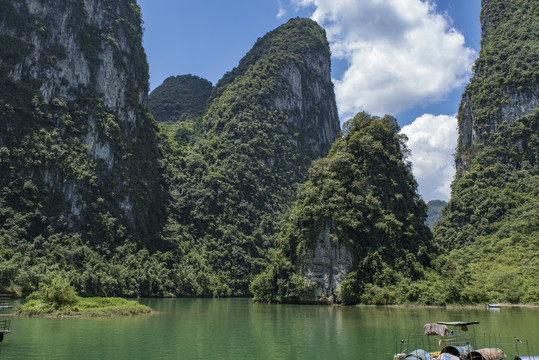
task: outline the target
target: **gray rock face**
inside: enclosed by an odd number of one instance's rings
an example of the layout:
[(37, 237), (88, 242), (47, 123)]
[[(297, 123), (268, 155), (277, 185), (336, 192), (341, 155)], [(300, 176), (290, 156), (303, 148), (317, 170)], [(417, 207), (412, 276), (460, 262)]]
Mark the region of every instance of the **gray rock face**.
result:
[(509, 103), (502, 107), (502, 121), (506, 121), (510, 123), (522, 116), (532, 113), (538, 104), (539, 94), (539, 84), (535, 84), (535, 85), (530, 91), (522, 92), (517, 89), (509, 90)]
[[(514, 122), (523, 116), (531, 114), (538, 105), (539, 93), (539, 85), (534, 76), (529, 76), (529, 82), (523, 86), (523, 79), (516, 83), (511, 80), (517, 76), (507, 69), (514, 66), (522, 72), (521, 64), (533, 58), (533, 50), (526, 58), (519, 54), (510, 54), (516, 59), (506, 60), (507, 54), (502, 55), (498, 60), (498, 70), (494, 72), (487, 61), (480, 61), (482, 56), (488, 58), (489, 54), (500, 53), (499, 44), (494, 46), (495, 41), (501, 41), (499, 37), (504, 35), (507, 31), (501, 32), (497, 29), (501, 26), (516, 26), (508, 23), (515, 15), (515, 6), (502, 6), (490, 0), (482, 0), (481, 23), (481, 43), (482, 51), (475, 67), (475, 72), (471, 85), (478, 85), (468, 87), (462, 96), (458, 112), (459, 126), (459, 143), (455, 160), (457, 172), (466, 172), (470, 167), (479, 146), (488, 145), (490, 135), (503, 131), (504, 127)], [(514, 39), (510, 37), (505, 41), (518, 41), (524, 48), (529, 47), (530, 39)], [(533, 68), (534, 64), (531, 62), (522, 68)], [(484, 88), (480, 85), (491, 83), (490, 88)], [(498, 87), (493, 87), (492, 82), (499, 83)]]
[(499, 131), (499, 125), (503, 123), (510, 124), (521, 117), (532, 113), (538, 104), (539, 94), (539, 86), (536, 85), (531, 91), (521, 92), (516, 89), (507, 89), (506, 92), (509, 96), (508, 103), (501, 107), (501, 117), (494, 117), (490, 119), (489, 127), (490, 131), (481, 134), (474, 119), (471, 103), (470, 94), (466, 92), (463, 94), (459, 110), (459, 141), (461, 150), (456, 158), (456, 167), (457, 171), (467, 171), (472, 162), (474, 152), (473, 148), (475, 144), (482, 143), (488, 140), (489, 133)]
[[(116, 24), (115, 20), (121, 17), (120, 1), (86, 0), (82, 1), (70, 0), (59, 1), (51, 0), (14, 1), (19, 12), (24, 15), (30, 15), (37, 19), (40, 25), (36, 31), (20, 32), (4, 23), (0, 23), (0, 34), (20, 39), (33, 44), (33, 50), (23, 61), (12, 66), (6, 75), (16, 81), (27, 80), (32, 78), (41, 81), (40, 89), (46, 103), (55, 98), (65, 99), (69, 101), (76, 101), (77, 95), (74, 89), (81, 88), (93, 89), (100, 95), (103, 105), (116, 114), (119, 120), (126, 124), (126, 135), (131, 134), (135, 126), (136, 110), (128, 101), (129, 91), (136, 90), (136, 96), (139, 103), (145, 103), (147, 96), (147, 79), (145, 74), (139, 74), (130, 66), (131, 58), (137, 51), (127, 38), (123, 27)], [(100, 156), (103, 151), (93, 151), (96, 147), (101, 149), (109, 146), (91, 133), (84, 138), (91, 149), (89, 153), (100, 159), (111, 161)], [(61, 55), (55, 54), (51, 55), (51, 48), (60, 49)], [(128, 86), (127, 78), (132, 80), (132, 86)], [(91, 52), (95, 56), (91, 58), (87, 54)], [(110, 153), (110, 149), (104, 151)]]
[[(15, 13), (0, 17), (0, 36), (28, 44), (31, 50), (17, 61), (0, 60), (0, 67), (7, 78), (17, 82), (38, 84), (45, 103), (57, 102), (78, 104), (81, 94), (97, 94), (101, 106), (114, 116), (114, 122), (120, 124), (125, 140), (133, 143), (136, 139), (137, 117), (140, 105), (146, 104), (148, 88), (148, 75), (146, 59), (141, 42), (142, 31), (139, 25), (138, 9), (128, 1), (90, 0), (12, 0), (7, 6), (14, 9)], [(110, 176), (114, 176), (119, 159), (115, 159), (114, 145), (99, 130), (94, 117), (90, 115), (87, 119), (86, 133), (79, 137), (87, 146), (87, 153), (95, 161), (103, 161)], [(79, 194), (80, 190), (75, 182), (66, 183), (57, 174), (47, 173), (44, 180), (48, 184), (59, 189), (64, 195), (71, 209), (67, 215), (70, 219), (79, 215), (86, 205)], [(121, 185), (116, 190), (120, 206), (129, 218), (133, 207), (128, 194), (122, 194)], [(22, 29), (20, 24), (26, 22)]]
[(337, 243), (331, 239), (331, 231), (332, 225), (327, 223), (324, 232), (320, 233), (317, 240), (316, 245), (313, 249), (307, 250), (305, 260), (304, 274), (309, 284), (315, 282), (319, 285), (311, 295), (305, 299), (308, 302), (331, 303), (340, 302), (340, 286), (352, 265), (352, 256), (348, 249), (342, 244)]
[(289, 139), (303, 152), (311, 153), (313, 158), (325, 156), (338, 135), (340, 130), (337, 110), (331, 77), (331, 70), (330, 59), (322, 53), (312, 53), (305, 56), (307, 71), (302, 71), (297, 63), (291, 60), (281, 69), (283, 91), (273, 100), (275, 109), (288, 112), (288, 125), (290, 134), (302, 134)]

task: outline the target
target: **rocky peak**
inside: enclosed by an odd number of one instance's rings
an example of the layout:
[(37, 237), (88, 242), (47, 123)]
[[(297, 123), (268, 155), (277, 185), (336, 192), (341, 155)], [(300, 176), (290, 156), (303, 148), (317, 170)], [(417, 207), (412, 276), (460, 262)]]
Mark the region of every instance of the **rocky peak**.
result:
[[(268, 85), (271, 84), (270, 91), (261, 93), (256, 101), (260, 101), (268, 112), (278, 111), (286, 120), (282, 127), (282, 131), (293, 144), (303, 153), (308, 154), (309, 160), (325, 156), (340, 132), (340, 126), (331, 75), (330, 51), (325, 32), (315, 21), (298, 18), (293, 19), (259, 39), (252, 49), (241, 61), (238, 67), (226, 74), (218, 83), (212, 97), (214, 98), (224, 93), (232, 91), (236, 92), (235, 85), (243, 78), (256, 77), (255, 71), (259, 71), (263, 66)], [(271, 67), (267, 66), (271, 62)]]
[[(267, 250), (273, 246), (284, 217), (291, 207), (298, 185), (305, 181), (312, 160), (326, 156), (339, 133), (339, 123), (331, 78), (329, 45), (324, 31), (316, 22), (306, 19), (293, 19), (259, 39), (235, 69), (224, 75), (213, 90), (200, 129), (200, 138), (191, 150), (207, 159), (205, 173), (191, 173), (192, 178), (184, 182), (190, 197), (189, 213), (178, 220), (194, 229), (193, 239), (219, 239), (221, 257), (210, 262), (215, 273), (229, 272), (231, 261), (237, 274), (245, 274), (227, 284), (233, 294), (247, 295), (249, 282), (267, 260)], [(212, 219), (210, 224), (199, 221), (200, 215), (195, 212), (204, 207), (205, 216)]]
[(480, 147), (488, 145), (490, 135), (502, 131), (509, 125), (523, 116), (530, 114), (537, 108), (539, 95), (538, 69), (532, 64), (539, 55), (535, 43), (539, 34), (536, 24), (537, 6), (534, 1), (510, 2), (499, 0), (482, 0), (481, 29), (482, 33), (481, 52), (474, 66), (474, 76), (463, 94), (458, 114), (459, 126), (459, 141), (455, 160), (458, 173), (467, 171)]

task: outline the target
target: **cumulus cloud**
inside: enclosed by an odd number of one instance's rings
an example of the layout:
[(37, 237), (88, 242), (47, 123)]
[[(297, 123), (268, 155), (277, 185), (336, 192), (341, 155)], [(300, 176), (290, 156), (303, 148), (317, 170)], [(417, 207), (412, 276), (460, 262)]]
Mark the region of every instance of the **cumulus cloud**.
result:
[(447, 18), (436, 13), (434, 5), (429, 1), (411, 0), (293, 0), (296, 5), (314, 10), (311, 17), (326, 29), (333, 56), (348, 61), (350, 65), (340, 79), (334, 79), (337, 99), (341, 118), (346, 118), (362, 110), (378, 115), (397, 113), (422, 103), (442, 100), (449, 93), (468, 79), (471, 66), (476, 54), (474, 50), (465, 46), (464, 37), (451, 26)]
[(419, 185), (419, 190), (425, 200), (428, 201), (436, 199), (448, 200), (450, 196), (450, 186), (455, 174), (453, 154), (455, 150), (458, 136), (457, 129), (457, 121), (455, 116), (425, 114), (418, 118), (411, 124), (403, 127), (401, 131), (408, 137), (408, 146), (411, 151), (411, 161), (413, 165), (413, 173)]

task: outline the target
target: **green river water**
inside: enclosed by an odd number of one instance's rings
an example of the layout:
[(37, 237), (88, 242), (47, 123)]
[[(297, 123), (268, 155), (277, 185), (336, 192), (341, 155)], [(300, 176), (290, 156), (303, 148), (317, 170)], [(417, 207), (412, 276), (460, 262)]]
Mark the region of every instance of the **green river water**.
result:
[[(539, 308), (502, 308), (496, 311), (479, 308), (446, 308), (380, 307), (342, 307), (256, 304), (248, 299), (144, 299), (140, 301), (158, 312), (152, 315), (121, 318), (24, 318), (12, 317), (11, 331), (0, 345), (0, 359), (111, 359), (115, 360), (154, 359), (310, 359), (392, 359), (392, 354), (401, 351), (400, 339), (404, 339), (409, 352), (417, 347), (426, 348), (427, 337), (423, 335), (423, 325), (428, 322), (477, 320), (481, 323), (466, 333), (474, 335), (480, 347), (492, 347), (496, 343), (508, 353), (508, 359), (513, 359), (516, 344), (521, 354), (527, 355), (529, 347), (532, 353), (539, 354)], [(524, 341), (516, 343), (515, 337)]]

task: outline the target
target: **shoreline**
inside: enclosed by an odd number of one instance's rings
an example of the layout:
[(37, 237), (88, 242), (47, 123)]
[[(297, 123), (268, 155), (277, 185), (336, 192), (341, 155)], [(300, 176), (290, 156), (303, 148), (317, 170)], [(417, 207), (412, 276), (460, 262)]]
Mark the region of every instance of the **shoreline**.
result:
[[(377, 305), (362, 304), (352, 305), (352, 306), (359, 307), (382, 307), (405, 308), (441, 308), (455, 309), (459, 308), (464, 309), (464, 308), (475, 309), (483, 309), (488, 308), (488, 304), (460, 304), (438, 305), (410, 304), (399, 304)], [(507, 307), (508, 308), (512, 307), (533, 308), (539, 308), (539, 304), (517, 304), (503, 303), (499, 303), (497, 308)], [(337, 305), (338, 306), (346, 306), (344, 305)]]

